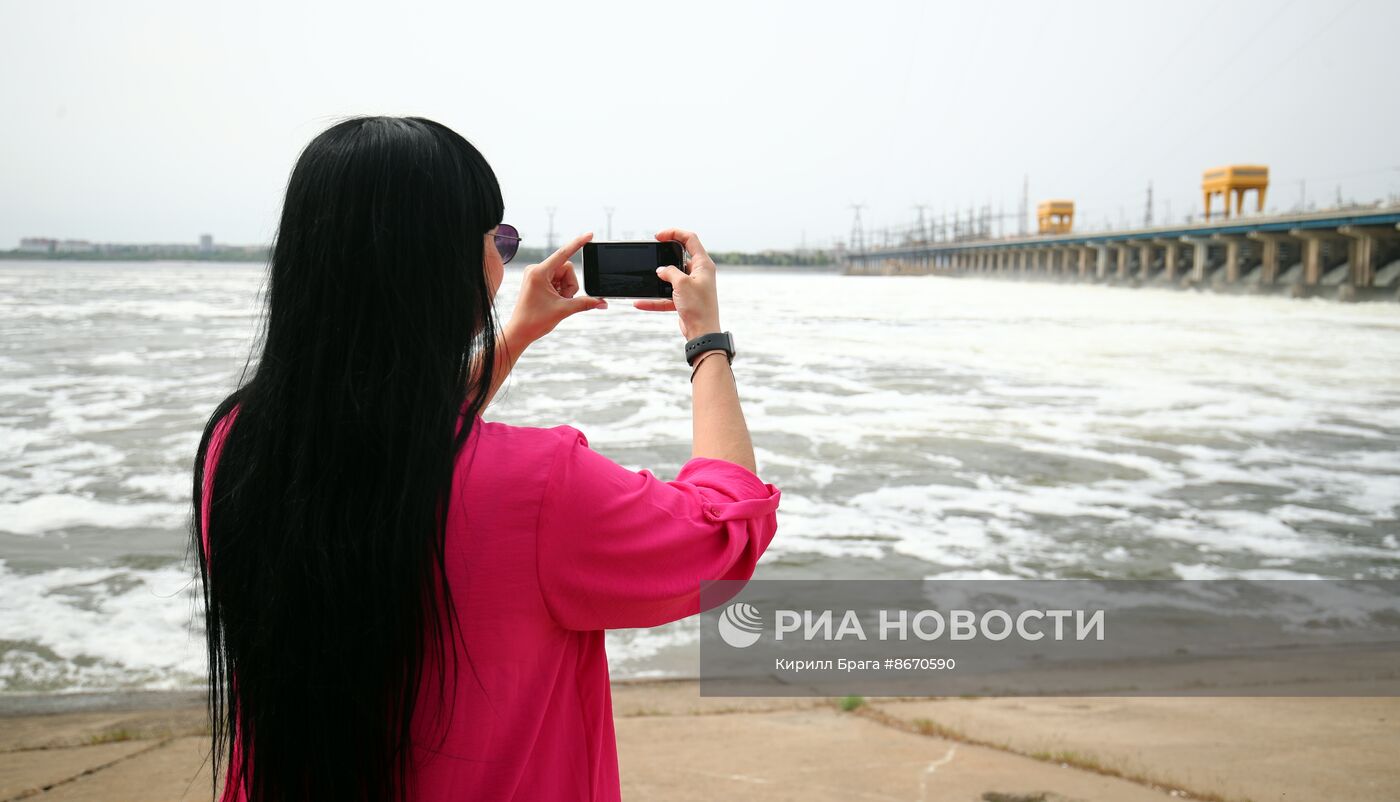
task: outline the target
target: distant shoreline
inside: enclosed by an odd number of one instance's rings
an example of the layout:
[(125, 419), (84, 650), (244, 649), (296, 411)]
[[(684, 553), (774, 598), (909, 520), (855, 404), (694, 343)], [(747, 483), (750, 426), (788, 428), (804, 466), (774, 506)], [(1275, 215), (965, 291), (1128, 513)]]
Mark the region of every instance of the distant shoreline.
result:
[(140, 254), (138, 253), (41, 253), (12, 250), (0, 252), (0, 260), (9, 261), (62, 262), (199, 262), (222, 263), (245, 263), (258, 264), (266, 262), (266, 254), (260, 255), (234, 252), (226, 253), (202, 253), (195, 251), (188, 253)]
[[(37, 253), (11, 250), (0, 252), (0, 261), (21, 261), (67, 263), (123, 263), (198, 262), (214, 264), (267, 264), (267, 255), (260, 257), (243, 253), (201, 253), (194, 251), (187, 254), (172, 253), (152, 254), (113, 253)], [(715, 255), (720, 268), (750, 268), (789, 272), (834, 272), (843, 268), (836, 262), (788, 263), (776, 261), (764, 261), (764, 255), (731, 253)], [(529, 255), (522, 250), (520, 265), (540, 260), (544, 255)]]

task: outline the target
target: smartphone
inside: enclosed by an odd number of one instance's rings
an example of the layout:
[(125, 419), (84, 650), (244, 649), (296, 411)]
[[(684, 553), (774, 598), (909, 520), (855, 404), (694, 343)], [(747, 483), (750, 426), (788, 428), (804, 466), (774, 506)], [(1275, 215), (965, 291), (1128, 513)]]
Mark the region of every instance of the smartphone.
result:
[(688, 273), (684, 263), (684, 249), (678, 241), (641, 241), (637, 242), (588, 242), (583, 247), (583, 265), (585, 293), (590, 296), (602, 298), (670, 298), (672, 289), (670, 284), (656, 275), (657, 267), (665, 265), (675, 266)]

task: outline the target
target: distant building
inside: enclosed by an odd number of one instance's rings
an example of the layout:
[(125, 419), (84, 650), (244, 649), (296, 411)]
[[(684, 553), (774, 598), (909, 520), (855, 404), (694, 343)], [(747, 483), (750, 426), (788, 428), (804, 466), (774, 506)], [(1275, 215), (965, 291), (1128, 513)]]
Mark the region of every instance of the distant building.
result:
[(214, 252), (214, 242), (212, 234), (201, 234), (199, 238), (199, 249), (200, 253), (207, 254)]
[(53, 253), (58, 243), (56, 240), (49, 238), (28, 237), (21, 238), (18, 250), (22, 252), (35, 253)]
[(57, 243), (54, 251), (58, 253), (92, 253), (98, 250), (96, 244), (86, 240), (64, 240)]
[(1062, 234), (1072, 231), (1074, 214), (1074, 203), (1070, 200), (1048, 200), (1038, 204), (1037, 213), (1038, 233), (1043, 234)]

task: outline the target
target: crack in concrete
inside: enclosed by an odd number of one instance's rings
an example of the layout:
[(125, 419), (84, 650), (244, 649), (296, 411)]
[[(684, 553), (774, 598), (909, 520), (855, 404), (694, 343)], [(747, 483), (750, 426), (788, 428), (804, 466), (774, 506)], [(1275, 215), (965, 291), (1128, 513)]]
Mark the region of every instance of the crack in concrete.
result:
[(68, 784), (87, 776), (91, 776), (120, 763), (148, 754), (173, 742), (175, 738), (169, 737), (158, 741), (147, 747), (99, 765), (88, 768), (71, 776), (40, 787), (36, 789), (27, 789), (0, 802), (14, 802), (44, 794), (55, 788)]
[(926, 766), (920, 777), (920, 798), (921, 802), (927, 802), (928, 796), (928, 781), (931, 776), (936, 773), (937, 769), (950, 763), (953, 759), (957, 750), (957, 744), (955, 743), (949, 745), (948, 750), (942, 758), (931, 762)]

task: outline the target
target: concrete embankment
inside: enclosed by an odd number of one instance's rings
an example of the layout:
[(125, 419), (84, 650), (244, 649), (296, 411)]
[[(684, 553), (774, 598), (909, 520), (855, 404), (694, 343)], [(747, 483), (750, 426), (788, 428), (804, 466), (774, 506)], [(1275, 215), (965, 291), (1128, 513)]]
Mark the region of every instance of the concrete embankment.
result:
[[(870, 700), (701, 698), (694, 682), (619, 683), (613, 691), (625, 798), (640, 800), (976, 800), (982, 802), (1148, 801), (1186, 798), (1215, 800), (1368, 800), (1400, 798), (1400, 699), (1386, 698), (1062, 698)], [(0, 800), (169, 800), (210, 798), (205, 717), (196, 696), (159, 694), (93, 698), (71, 697), (62, 704), (27, 704), (13, 698), (0, 702)]]

